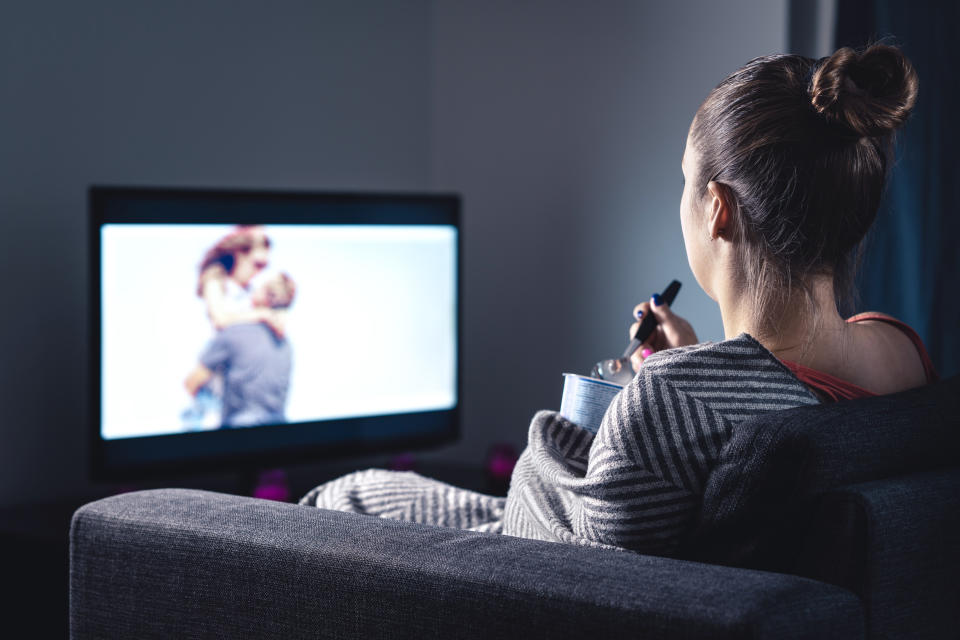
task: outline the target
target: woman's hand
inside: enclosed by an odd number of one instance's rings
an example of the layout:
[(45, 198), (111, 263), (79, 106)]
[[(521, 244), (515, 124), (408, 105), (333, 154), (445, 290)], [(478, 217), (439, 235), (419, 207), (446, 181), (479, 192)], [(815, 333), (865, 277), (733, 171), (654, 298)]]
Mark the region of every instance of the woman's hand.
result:
[(660, 299), (659, 295), (655, 294), (650, 301), (639, 304), (634, 308), (634, 316), (639, 320), (630, 326), (629, 333), (630, 340), (634, 336), (644, 316), (652, 312), (659, 323), (647, 339), (631, 356), (631, 363), (635, 372), (639, 371), (644, 359), (653, 353), (666, 349), (695, 344), (699, 342), (693, 328), (687, 320), (673, 313), (668, 304)]

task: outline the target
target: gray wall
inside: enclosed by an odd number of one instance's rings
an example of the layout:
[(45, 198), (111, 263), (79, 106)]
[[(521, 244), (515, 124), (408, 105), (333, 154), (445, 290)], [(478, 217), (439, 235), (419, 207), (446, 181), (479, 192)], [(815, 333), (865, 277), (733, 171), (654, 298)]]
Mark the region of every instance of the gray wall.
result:
[(466, 417), (464, 441), (448, 455), (476, 458), (494, 440), (524, 444), (530, 417), (536, 409), (558, 408), (564, 371), (585, 374), (597, 359), (620, 354), (625, 346), (633, 308), (676, 277), (684, 284), (674, 308), (691, 321), (701, 340), (724, 339), (718, 306), (699, 289), (687, 263), (678, 217), (681, 186), (680, 162), (690, 121), (706, 94), (725, 76), (755, 56), (784, 51), (787, 34), (787, 1), (739, 0), (722, 3), (696, 0), (657, 3), (622, 0), (564, 2), (541, 0), (530, 2), (434, 2), (432, 158), (434, 186), (461, 192), (464, 196)]
[(406, 1), (282, 2), (229, 1), (132, 3), (120, 1), (62, 2), (6, 3), (0, 10), (0, 231), (7, 292), (0, 320), (0, 393), (5, 411), (0, 428), (0, 505), (56, 497), (84, 491), (87, 343), (85, 191), (89, 183), (457, 191), (464, 196), (465, 282), (465, 422), (462, 442), (422, 456), (427, 459), (479, 462), (491, 442), (508, 441), (521, 448), (532, 411), (558, 406), (562, 371), (586, 372), (594, 360), (622, 350), (633, 305), (676, 277), (685, 283), (675, 308), (690, 319), (702, 339), (722, 339), (719, 311), (697, 286), (688, 268), (679, 227), (680, 157), (690, 119), (709, 89), (747, 59), (786, 48), (787, 1), (733, 0), (722, 7), (705, 0), (653, 3), (606, 0), (512, 2)]
[(277, 2), (228, 0), (133, 2), (122, 0), (78, 1), (3, 3), (0, 13), (0, 231), (5, 291), (0, 324), (2, 416), (0, 423), (0, 504), (56, 497), (85, 488), (87, 348), (86, 189), (92, 183), (241, 187), (422, 190), (430, 184), (430, 16), (427, 2)]

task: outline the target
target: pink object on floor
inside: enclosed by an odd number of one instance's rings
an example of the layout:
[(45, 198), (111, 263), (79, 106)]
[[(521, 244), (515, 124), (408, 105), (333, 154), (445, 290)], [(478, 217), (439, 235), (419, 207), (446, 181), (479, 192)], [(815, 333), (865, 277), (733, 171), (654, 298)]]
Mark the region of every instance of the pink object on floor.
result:
[(269, 470), (261, 473), (258, 478), (257, 483), (252, 493), (253, 497), (262, 499), (285, 502), (290, 502), (290, 491), (287, 480), (286, 474), (281, 470)]
[(409, 453), (403, 453), (395, 456), (391, 459), (389, 469), (397, 471), (410, 471), (415, 469), (415, 459), (413, 455)]
[(497, 444), (492, 446), (487, 458), (486, 470), (489, 477), (496, 479), (510, 479), (518, 457), (515, 448), (508, 444)]

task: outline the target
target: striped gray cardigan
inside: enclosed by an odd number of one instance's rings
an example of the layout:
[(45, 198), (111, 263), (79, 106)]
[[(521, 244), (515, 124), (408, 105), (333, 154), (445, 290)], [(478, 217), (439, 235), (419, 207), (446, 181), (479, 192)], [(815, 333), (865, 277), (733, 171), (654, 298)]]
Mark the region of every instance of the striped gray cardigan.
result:
[(774, 356), (746, 332), (733, 339), (662, 351), (648, 358), (637, 376), (614, 399), (595, 435), (551, 411), (539, 411), (529, 427), (529, 443), (516, 464), (507, 498), (498, 498), (454, 487), (410, 472), (368, 470), (350, 474), (312, 489), (300, 503), (429, 524), (495, 532), (537, 539), (669, 555), (693, 523), (707, 479), (735, 424), (759, 413), (818, 403), (819, 399)]

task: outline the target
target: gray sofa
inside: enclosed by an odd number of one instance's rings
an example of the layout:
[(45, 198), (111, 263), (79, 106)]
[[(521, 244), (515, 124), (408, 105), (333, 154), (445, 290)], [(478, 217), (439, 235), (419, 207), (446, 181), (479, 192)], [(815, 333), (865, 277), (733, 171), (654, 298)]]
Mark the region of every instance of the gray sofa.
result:
[(71, 529), (70, 611), (71, 637), (436, 638), (572, 638), (595, 637), (690, 638), (957, 638), (960, 620), (960, 377), (936, 385), (889, 396), (769, 414), (736, 426), (709, 483), (698, 522), (678, 558), (664, 558), (426, 526), (196, 490), (167, 489), (129, 493), (86, 504), (75, 513)]

